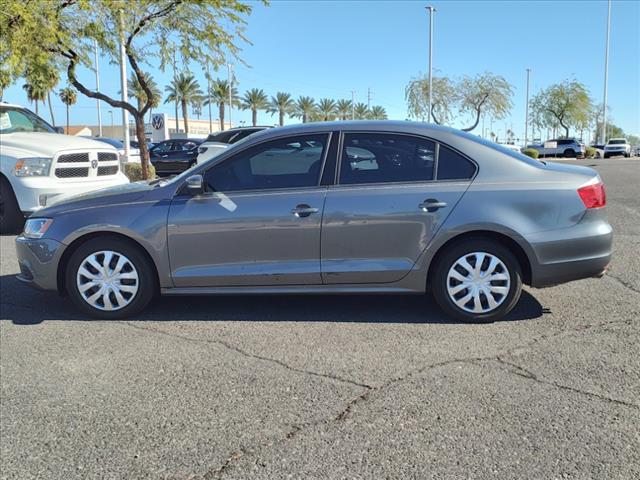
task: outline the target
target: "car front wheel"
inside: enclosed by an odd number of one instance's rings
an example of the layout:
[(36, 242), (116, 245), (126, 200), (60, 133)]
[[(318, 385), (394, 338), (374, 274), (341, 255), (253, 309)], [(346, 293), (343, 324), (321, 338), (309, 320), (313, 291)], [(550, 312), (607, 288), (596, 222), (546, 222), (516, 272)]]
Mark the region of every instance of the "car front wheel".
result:
[(437, 261), (434, 273), (431, 279), (431, 290), (436, 301), (446, 314), (460, 321), (482, 323), (499, 320), (508, 314), (515, 306), (520, 298), (522, 286), (522, 272), (518, 261), (510, 250), (494, 241), (479, 237), (465, 240), (448, 248)]
[(4, 234), (9, 233), (16, 233), (22, 228), (24, 221), (24, 217), (21, 212), (20, 208), (12, 188), (8, 181), (4, 177), (0, 176), (0, 233)]
[(156, 281), (153, 268), (150, 261), (136, 245), (122, 238), (93, 239), (81, 245), (72, 255), (68, 264), (66, 274), (66, 287), (72, 301), (80, 310), (91, 316), (102, 319), (122, 319), (139, 312), (145, 308), (152, 298), (156, 289)]

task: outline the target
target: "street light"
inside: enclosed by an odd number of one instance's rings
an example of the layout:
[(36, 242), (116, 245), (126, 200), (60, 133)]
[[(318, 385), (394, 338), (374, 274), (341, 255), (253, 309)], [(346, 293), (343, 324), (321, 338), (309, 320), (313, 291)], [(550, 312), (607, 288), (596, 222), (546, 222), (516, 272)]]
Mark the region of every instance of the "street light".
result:
[(526, 148), (528, 144), (528, 123), (529, 101), (529, 92), (530, 76), (531, 70), (532, 69), (528, 68), (526, 70), (527, 74), (526, 93), (526, 99), (525, 128), (524, 143), (524, 147)]
[(111, 136), (113, 136), (114, 123), (113, 116), (113, 110), (109, 110), (110, 117), (111, 121)]
[(437, 10), (432, 6), (428, 6), (424, 7), (429, 11), (429, 67), (428, 78), (429, 87), (428, 98), (428, 115), (429, 123), (431, 123), (432, 115), (431, 110), (432, 112), (432, 55), (433, 33), (433, 13)]
[(607, 28), (606, 35), (605, 62), (604, 83), (603, 115), (603, 118), (601, 130), (602, 143), (606, 145), (606, 128), (607, 120), (606, 116), (607, 112), (607, 105), (608, 71), (608, 60), (609, 48), (610, 28), (611, 6), (611, 0), (609, 0), (608, 3)]

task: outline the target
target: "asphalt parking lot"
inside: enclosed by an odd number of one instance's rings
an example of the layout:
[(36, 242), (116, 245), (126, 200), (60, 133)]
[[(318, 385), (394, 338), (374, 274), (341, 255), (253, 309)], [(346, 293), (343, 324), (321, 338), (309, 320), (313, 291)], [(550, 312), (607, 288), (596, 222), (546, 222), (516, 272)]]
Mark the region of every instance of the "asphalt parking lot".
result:
[(640, 478), (640, 159), (569, 160), (570, 163), (595, 166), (607, 185), (609, 217), (615, 231), (615, 256), (608, 275), (542, 290), (528, 289), (508, 320), (488, 325), (467, 325), (449, 321), (422, 297), (272, 297), (164, 298), (141, 317), (125, 321), (91, 321), (79, 316), (66, 299), (29, 289), (14, 280), (18, 269), (11, 235), (0, 238), (0, 443), (0, 479), (264, 479), (289, 478), (348, 479), (471, 478)]

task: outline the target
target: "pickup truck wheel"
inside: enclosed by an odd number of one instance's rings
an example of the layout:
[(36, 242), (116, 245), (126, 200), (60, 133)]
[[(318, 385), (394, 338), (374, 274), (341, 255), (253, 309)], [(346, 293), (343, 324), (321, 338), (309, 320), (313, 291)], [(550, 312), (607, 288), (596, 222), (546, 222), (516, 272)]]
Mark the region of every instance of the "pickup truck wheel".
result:
[(481, 237), (467, 239), (448, 248), (437, 260), (434, 271), (429, 280), (433, 296), (446, 315), (462, 321), (476, 323), (485, 323), (499, 320), (508, 314), (515, 306), (520, 298), (522, 286), (522, 274), (519, 262), (510, 250), (494, 241)]
[(138, 246), (124, 239), (111, 238), (96, 238), (81, 245), (72, 255), (67, 265), (65, 283), (67, 291), (74, 304), (83, 312), (93, 317), (101, 319), (121, 319), (142, 311), (152, 299), (157, 289), (153, 266)]
[(17, 233), (22, 227), (24, 223), (24, 218), (12, 188), (8, 181), (4, 177), (0, 177), (0, 233), (4, 234), (11, 233)]
[(564, 157), (567, 158), (572, 158), (576, 157), (575, 151), (572, 149), (568, 149), (564, 151)]

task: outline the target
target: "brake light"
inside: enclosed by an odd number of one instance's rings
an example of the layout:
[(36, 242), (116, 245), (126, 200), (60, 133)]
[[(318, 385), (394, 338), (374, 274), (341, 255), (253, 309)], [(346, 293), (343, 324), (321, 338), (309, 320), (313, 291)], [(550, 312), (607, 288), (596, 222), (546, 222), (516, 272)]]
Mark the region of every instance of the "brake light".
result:
[(606, 195), (604, 185), (599, 179), (597, 182), (580, 187), (577, 191), (584, 204), (587, 209), (604, 207), (606, 204)]

